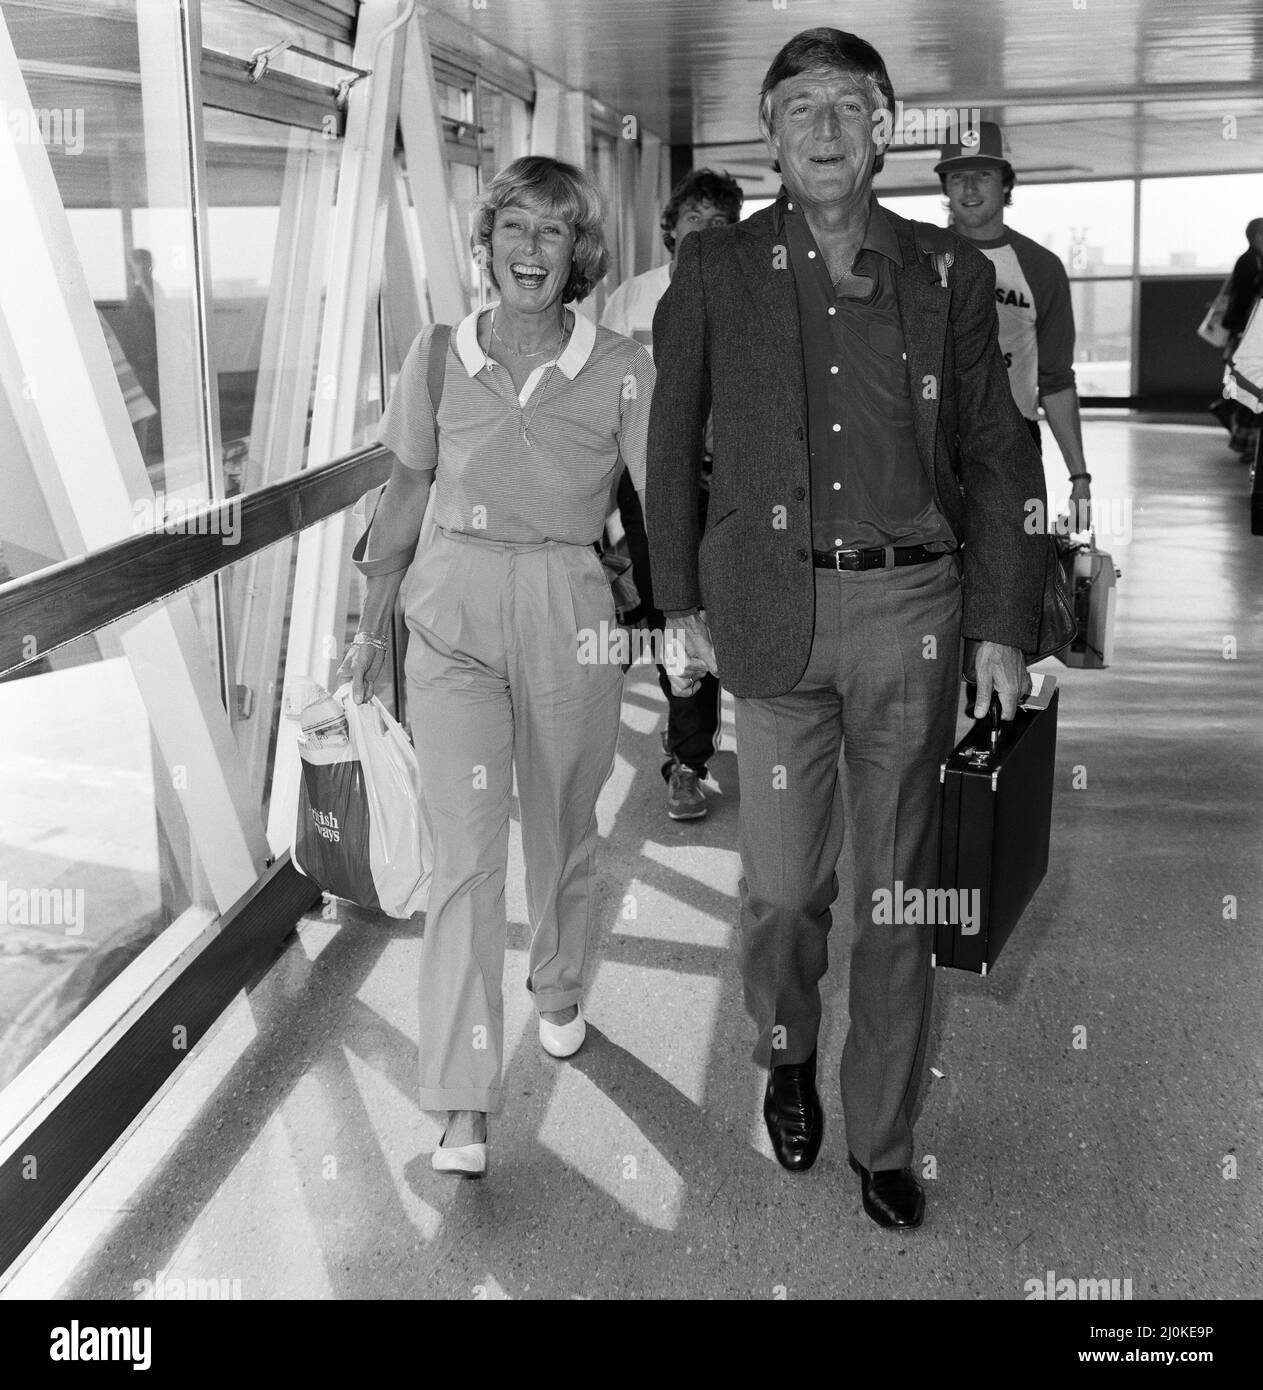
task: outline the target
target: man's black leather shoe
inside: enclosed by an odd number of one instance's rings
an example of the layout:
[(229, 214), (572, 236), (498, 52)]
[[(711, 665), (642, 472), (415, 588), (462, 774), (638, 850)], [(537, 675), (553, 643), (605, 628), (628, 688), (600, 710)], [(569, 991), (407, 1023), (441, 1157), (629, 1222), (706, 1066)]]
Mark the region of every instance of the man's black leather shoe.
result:
[(809, 1169), (817, 1157), (823, 1137), (824, 1115), (815, 1084), (816, 1054), (814, 1050), (805, 1063), (774, 1066), (769, 1072), (764, 1104), (764, 1117), (776, 1157), (783, 1167), (796, 1173)]
[(912, 1228), (921, 1225), (925, 1204), (924, 1193), (908, 1168), (870, 1171), (861, 1166), (853, 1155), (848, 1154), (850, 1166), (860, 1176), (862, 1200), (865, 1211), (876, 1223), (885, 1228)]

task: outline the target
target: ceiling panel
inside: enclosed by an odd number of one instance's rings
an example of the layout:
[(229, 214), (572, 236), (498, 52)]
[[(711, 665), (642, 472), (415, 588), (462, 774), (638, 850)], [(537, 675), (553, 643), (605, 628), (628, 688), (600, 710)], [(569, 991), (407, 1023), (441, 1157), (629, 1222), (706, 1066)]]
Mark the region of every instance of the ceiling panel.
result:
[[(898, 97), (909, 106), (975, 107), (1006, 125), (1014, 166), (1030, 181), (1263, 169), (1263, 0), (1084, 0), (1080, 9), (1073, 0), (849, 0), (791, 0), (781, 9), (770, 0), (489, 0), (486, 10), (473, 9), (469, 0), (429, 0), (429, 7), (626, 115), (674, 143), (697, 145), (697, 160), (731, 167), (753, 195), (773, 184), (757, 131), (757, 97), (763, 74), (778, 48), (797, 31), (818, 25), (844, 25), (873, 43), (884, 56)], [(890, 160), (880, 186), (908, 191), (935, 187), (935, 151)], [(1226, 116), (1236, 118), (1236, 139), (1224, 139)]]

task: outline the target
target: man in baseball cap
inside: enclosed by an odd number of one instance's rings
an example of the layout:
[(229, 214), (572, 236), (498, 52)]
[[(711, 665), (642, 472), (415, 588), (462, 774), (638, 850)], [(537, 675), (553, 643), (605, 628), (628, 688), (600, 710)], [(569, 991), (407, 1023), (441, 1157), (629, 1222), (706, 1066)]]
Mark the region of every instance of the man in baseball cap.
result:
[(945, 144), (935, 169), (949, 202), (954, 230), (974, 243), (995, 265), (999, 341), (1008, 371), (1011, 391), (1038, 447), (1041, 441), (1037, 410), (1041, 404), (1068, 469), (1071, 483), (1072, 530), (1087, 530), (1090, 525), (1090, 478), (1083, 455), (1079, 407), (1073, 367), (1074, 325), (1068, 277), (1058, 257), (1040, 244), (1006, 227), (1004, 209), (1011, 205), (1015, 174), (1005, 152), (1002, 129), (993, 122), (980, 122), (977, 130), (963, 131), (959, 142)]

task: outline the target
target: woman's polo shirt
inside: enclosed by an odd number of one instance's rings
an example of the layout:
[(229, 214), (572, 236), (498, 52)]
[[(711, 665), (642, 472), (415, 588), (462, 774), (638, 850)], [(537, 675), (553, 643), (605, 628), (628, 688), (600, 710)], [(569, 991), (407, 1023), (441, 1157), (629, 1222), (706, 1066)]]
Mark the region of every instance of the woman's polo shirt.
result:
[(436, 468), (434, 419), (427, 383), (432, 327), (424, 328), (409, 350), (379, 427), (378, 440), (410, 468), (436, 471), (431, 503), (439, 527), (484, 539), (521, 543), (552, 541), (589, 545), (601, 536), (616, 470), (625, 463), (636, 490), (644, 490), (648, 421), (654, 381), (653, 359), (643, 346), (591, 322), (570, 308), (571, 340), (557, 359), (533, 370), (520, 399), (507, 369), (491, 361), (478, 345), (478, 317), (495, 306), (490, 306), (464, 318), (452, 333), (438, 417), (439, 438)]

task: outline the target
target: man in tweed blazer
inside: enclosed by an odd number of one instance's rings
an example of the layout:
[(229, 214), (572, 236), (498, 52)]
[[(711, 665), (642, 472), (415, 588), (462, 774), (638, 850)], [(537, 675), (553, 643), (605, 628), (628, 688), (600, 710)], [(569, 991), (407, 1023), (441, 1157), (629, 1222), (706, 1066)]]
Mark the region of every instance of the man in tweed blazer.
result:
[[(809, 1169), (820, 1148), (824, 1118), (815, 1086), (816, 1047), (838, 857), (849, 839), (853, 914), (849, 1029), (842, 1057), (841, 1086), (849, 1153), (867, 1213), (882, 1226), (919, 1225), (925, 1198), (911, 1173), (912, 1119), (930, 1019), (932, 929), (874, 921), (879, 894), (937, 887), (938, 767), (953, 742), (963, 640), (975, 651), (980, 710), (998, 693), (1007, 719), (1029, 686), (1023, 654), (1036, 646), (1047, 542), (1024, 528), (1030, 502), (1045, 499), (1041, 462), (1011, 395), (997, 341), (993, 267), (958, 236), (886, 213), (871, 195), (895, 101), (882, 59), (863, 39), (828, 28), (799, 33), (776, 57), (764, 82), (761, 119), (784, 186), (775, 205), (738, 224), (688, 239), (653, 324), (658, 370), (648, 438), (647, 520), (656, 598), (683, 636), (687, 662), (676, 680), (686, 694), (705, 670), (715, 671), (734, 696), (740, 784), (742, 966), (747, 1006), (759, 1029), (754, 1059), (769, 1070), (764, 1112), (776, 1157), (789, 1170)], [(702, 426), (713, 411), (714, 456), (708, 524), (700, 543), (695, 520)]]

